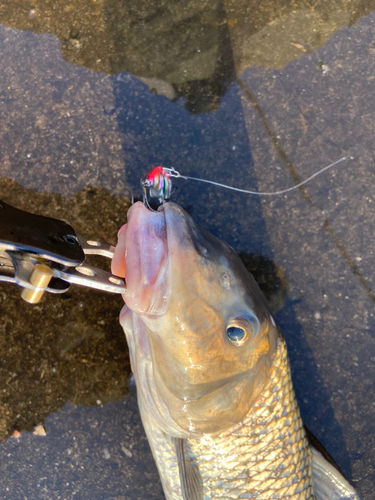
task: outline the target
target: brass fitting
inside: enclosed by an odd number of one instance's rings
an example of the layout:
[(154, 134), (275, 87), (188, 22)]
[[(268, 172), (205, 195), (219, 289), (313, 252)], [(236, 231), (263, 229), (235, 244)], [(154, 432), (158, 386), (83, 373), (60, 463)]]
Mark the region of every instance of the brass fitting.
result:
[(44, 264), (36, 264), (29, 278), (29, 282), (40, 290), (35, 290), (27, 288), (24, 288), (20, 296), (26, 301), (33, 304), (38, 303), (41, 299), (44, 293), (44, 290), (48, 285), (53, 275), (53, 272), (51, 268)]

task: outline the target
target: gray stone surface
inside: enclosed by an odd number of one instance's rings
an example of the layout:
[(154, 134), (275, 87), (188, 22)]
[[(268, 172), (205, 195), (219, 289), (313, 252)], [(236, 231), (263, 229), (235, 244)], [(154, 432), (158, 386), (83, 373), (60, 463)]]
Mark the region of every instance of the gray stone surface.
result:
[[(169, 86), (170, 65), (157, 73), (142, 74), (143, 81), (126, 72), (110, 76), (113, 66), (94, 67), (77, 59), (74, 66), (62, 57), (60, 43), (52, 34), (37, 34), (0, 26), (0, 198), (23, 209), (67, 219), (83, 234), (114, 242), (117, 228), (124, 222), (130, 191), (140, 197), (139, 180), (154, 165), (174, 166), (183, 173), (260, 191), (275, 191), (290, 186), (345, 155), (348, 159), (299, 190), (277, 197), (255, 197), (189, 181), (178, 181), (174, 197), (200, 224), (233, 246), (246, 259), (257, 253), (281, 266), (278, 279), (263, 274), (271, 297), (279, 296), (275, 309), (289, 346), (294, 381), (304, 421), (366, 500), (372, 499), (375, 480), (374, 388), (375, 364), (374, 273), (373, 142), (375, 123), (373, 13), (344, 28), (372, 9), (371, 2), (326, 12), (318, 3), (311, 10), (257, 1), (257, 5), (225, 4), (218, 19), (223, 23), (219, 68), (226, 68), (203, 81), (186, 78), (187, 92)], [(5, 284), (0, 287), (1, 338), (0, 377), (0, 486), (4, 499), (76, 498), (109, 499), (164, 498), (139, 419), (134, 394), (127, 398), (128, 363), (125, 343), (116, 319), (121, 302), (119, 298), (73, 287), (66, 298), (46, 297), (36, 309), (22, 302), (17, 289)], [(53, 34), (63, 25), (72, 49), (96, 47), (84, 60), (92, 61), (100, 46), (72, 30), (82, 19), (56, 4), (55, 15), (40, 3), (34, 10), (48, 17)], [(21, 29), (30, 29), (34, 6), (20, 2), (12, 19), (27, 19)], [(187, 39), (202, 22), (212, 26), (212, 18), (199, 12), (187, 22)], [(322, 41), (299, 29), (311, 20)], [(159, 19), (146, 14), (156, 6), (145, 4), (139, 19)], [(44, 424), (47, 436), (30, 434), (36, 424)], [(85, 34), (94, 24), (94, 8), (85, 20)], [(107, 22), (106, 37), (120, 29)], [(14, 428), (22, 432), (20, 438), (9, 437)], [(184, 15), (176, 6), (176, 25)], [(286, 45), (291, 44), (291, 57), (285, 57)], [(191, 66), (176, 65), (176, 74)], [(283, 17), (287, 36), (281, 39)], [(139, 53), (149, 53), (141, 44)]]

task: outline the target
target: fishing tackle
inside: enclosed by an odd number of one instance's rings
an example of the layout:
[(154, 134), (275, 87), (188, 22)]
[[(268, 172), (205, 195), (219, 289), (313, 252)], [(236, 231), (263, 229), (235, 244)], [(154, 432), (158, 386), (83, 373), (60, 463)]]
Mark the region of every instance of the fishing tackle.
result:
[(39, 302), (45, 292), (58, 294), (67, 292), (71, 283), (114, 293), (125, 293), (125, 283), (123, 279), (99, 268), (94, 268), (85, 262), (87, 255), (99, 255), (112, 259), (114, 252), (114, 246), (93, 239), (87, 240), (77, 234), (71, 225), (64, 221), (23, 211), (11, 206), (0, 200), (0, 281), (18, 284), (23, 290), (21, 296), (26, 301), (34, 304)]
[(178, 171), (173, 168), (169, 168), (158, 166), (151, 170), (145, 179), (140, 181), (143, 189), (143, 199), (146, 206), (151, 210), (153, 210), (148, 203), (148, 191), (150, 196), (150, 197), (157, 198), (161, 204), (169, 199), (172, 191), (172, 177), (177, 178), (181, 178), (187, 180), (192, 180), (207, 183), (235, 191), (254, 195), (263, 196), (278, 195), (286, 193), (296, 189), (307, 183), (317, 176), (341, 162), (347, 159), (345, 156), (336, 161), (319, 170), (303, 181), (298, 184), (282, 190), (271, 192), (259, 192), (237, 188), (213, 181), (204, 179), (181, 175)]
[(160, 166), (155, 166), (144, 179), (140, 180), (143, 191), (143, 200), (145, 204), (150, 210), (155, 211), (150, 206), (148, 200), (148, 195), (153, 198), (158, 198), (159, 203), (163, 203), (170, 198), (172, 187), (171, 177), (183, 177), (173, 168), (171, 169)]

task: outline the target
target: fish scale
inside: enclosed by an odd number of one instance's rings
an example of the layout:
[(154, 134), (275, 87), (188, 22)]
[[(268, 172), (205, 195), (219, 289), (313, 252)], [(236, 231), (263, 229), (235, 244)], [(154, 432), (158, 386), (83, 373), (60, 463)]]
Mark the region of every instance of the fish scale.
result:
[[(312, 486), (311, 451), (304, 429), (293, 387), (286, 345), (284, 340), (280, 337), (271, 372), (269, 383), (255, 405), (240, 423), (223, 432), (187, 440), (185, 449), (199, 472), (203, 485), (203, 500), (211, 500), (216, 498), (227, 499), (249, 499), (268, 500), (275, 499), (306, 500), (314, 498)], [(143, 419), (146, 423), (146, 430), (168, 500), (182, 500), (177, 462), (173, 444), (151, 419)]]
[[(284, 340), (280, 338), (268, 385), (255, 405), (238, 425), (217, 435), (188, 440), (188, 448), (195, 465), (199, 468), (203, 484), (205, 499), (219, 498), (238, 499), (242, 498), (273, 499), (286, 498), (296, 500), (313, 499), (310, 446), (306, 437), (292, 383), (286, 345)], [(222, 481), (221, 487), (217, 484)]]

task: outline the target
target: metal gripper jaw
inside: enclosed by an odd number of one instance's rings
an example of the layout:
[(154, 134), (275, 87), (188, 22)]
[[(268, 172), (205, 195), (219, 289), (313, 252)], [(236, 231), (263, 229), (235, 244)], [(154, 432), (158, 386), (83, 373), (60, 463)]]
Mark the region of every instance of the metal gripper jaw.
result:
[(63, 293), (67, 291), (72, 283), (115, 293), (123, 293), (125, 289), (125, 283), (123, 279), (103, 270), (95, 268), (85, 264), (85, 256), (89, 254), (99, 255), (112, 259), (114, 248), (107, 244), (94, 240), (87, 240), (77, 235), (71, 225), (64, 221), (48, 217), (32, 214), (15, 208), (0, 200), (0, 281), (8, 282), (17, 284), (23, 288), (21, 296), (30, 303), (38, 303), (44, 292), (57, 293)]

